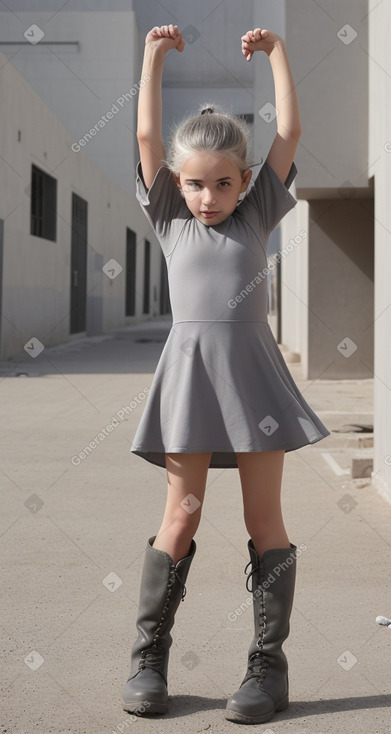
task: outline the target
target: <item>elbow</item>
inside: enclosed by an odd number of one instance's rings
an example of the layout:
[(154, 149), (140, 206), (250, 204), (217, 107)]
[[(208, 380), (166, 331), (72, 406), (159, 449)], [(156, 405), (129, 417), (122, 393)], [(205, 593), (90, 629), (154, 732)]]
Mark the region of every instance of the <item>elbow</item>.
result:
[(138, 130), (137, 129), (136, 135), (138, 142), (143, 142), (148, 140), (152, 136), (148, 136), (148, 134), (146, 131)]
[(293, 127), (293, 135), (298, 139), (299, 139), (302, 133), (302, 128), (301, 123), (299, 115), (298, 117), (292, 127)]
[(138, 143), (139, 144), (148, 146), (148, 148), (156, 149), (160, 149), (163, 144), (161, 136), (156, 133), (156, 131), (152, 131), (147, 129), (148, 130), (137, 130), (136, 135)]
[(290, 131), (290, 136), (296, 140), (298, 141), (301, 136), (302, 132), (302, 129), (300, 125), (295, 125)]
[(301, 128), (300, 124), (293, 124), (295, 125), (287, 124), (280, 123), (277, 127), (277, 134), (279, 134), (281, 138), (287, 141), (294, 139), (297, 142), (301, 136), (302, 132), (302, 128)]

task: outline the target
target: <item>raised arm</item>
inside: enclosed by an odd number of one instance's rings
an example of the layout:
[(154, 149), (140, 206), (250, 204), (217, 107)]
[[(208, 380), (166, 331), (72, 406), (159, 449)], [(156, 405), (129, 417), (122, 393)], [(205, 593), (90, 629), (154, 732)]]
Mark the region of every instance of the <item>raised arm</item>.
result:
[(138, 106), (137, 137), (144, 180), (146, 187), (150, 188), (155, 176), (165, 157), (165, 153), (162, 136), (162, 77), (164, 58), (167, 51), (175, 48), (179, 51), (183, 51), (185, 43), (177, 26), (169, 25), (167, 26), (155, 27), (146, 35), (144, 57), (141, 78), (147, 80), (144, 86), (140, 88)]
[(242, 51), (247, 60), (251, 60), (253, 52), (261, 50), (268, 55), (272, 69), (275, 88), (275, 106), (277, 110), (277, 133), (266, 160), (284, 184), (288, 175), (297, 147), (301, 132), (301, 125), (296, 90), (284, 41), (281, 37), (265, 29), (258, 28), (253, 31), (250, 31), (242, 37)]

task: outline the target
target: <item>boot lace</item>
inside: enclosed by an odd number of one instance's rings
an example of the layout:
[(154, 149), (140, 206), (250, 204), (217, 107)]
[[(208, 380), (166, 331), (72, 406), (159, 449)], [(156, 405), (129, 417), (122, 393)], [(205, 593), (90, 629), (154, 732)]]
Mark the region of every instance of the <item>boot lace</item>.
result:
[[(249, 593), (255, 594), (259, 600), (258, 623), (258, 637), (256, 644), (258, 650), (251, 654), (248, 659), (248, 667), (244, 682), (251, 678), (255, 678), (261, 683), (265, 677), (268, 666), (267, 660), (263, 651), (264, 640), (266, 632), (266, 611), (265, 607), (264, 590), (259, 575), (261, 568), (261, 564), (257, 564), (247, 575), (246, 582), (246, 588)], [(248, 568), (253, 565), (251, 561), (246, 565), (244, 573), (247, 573)], [(254, 584), (252, 581), (250, 589), (249, 581), (255, 576), (255, 592), (253, 588)]]
[(246, 566), (244, 570), (244, 573), (248, 575), (247, 576), (246, 581), (246, 588), (249, 593), (252, 593), (252, 590), (249, 586), (250, 579), (258, 572), (261, 567), (260, 565), (256, 566), (247, 574), (247, 568), (248, 569), (252, 564), (251, 560)]
[(161, 646), (157, 644), (153, 644), (149, 649), (142, 651), (140, 660), (139, 665), (139, 671), (148, 668), (152, 669), (162, 674), (162, 671), (164, 663), (164, 657), (165, 653)]
[(251, 655), (248, 661), (248, 671), (247, 669), (246, 679), (253, 678), (253, 677), (261, 681), (264, 679), (268, 667), (264, 655), (261, 651), (257, 651)]
[(179, 575), (175, 566), (176, 565), (172, 565), (169, 571), (169, 576), (167, 584), (167, 594), (165, 603), (159, 623), (154, 633), (152, 645), (148, 648), (142, 651), (139, 663), (139, 671), (148, 668), (155, 670), (164, 677), (163, 672), (165, 661), (166, 651), (159, 638), (161, 629), (166, 617), (169, 606), (172, 588), (176, 580), (179, 582), (182, 588), (181, 595), (181, 600), (184, 600), (186, 593), (186, 587)]
[[(175, 577), (181, 586), (182, 588), (181, 597), (181, 601), (184, 601), (185, 597), (187, 592), (185, 584), (180, 577), (175, 567), (173, 569)], [(173, 582), (171, 583), (174, 583), (174, 579)]]

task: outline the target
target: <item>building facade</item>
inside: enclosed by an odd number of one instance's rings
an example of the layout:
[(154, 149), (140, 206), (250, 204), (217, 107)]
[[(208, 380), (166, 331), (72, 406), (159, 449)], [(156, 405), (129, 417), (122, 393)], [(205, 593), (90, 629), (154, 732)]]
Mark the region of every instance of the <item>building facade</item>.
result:
[[(136, 51), (139, 35), (133, 12), (119, 13), (70, 12), (58, 14), (25, 12), (22, 8), (20, 13), (0, 12), (0, 47), (7, 55), (0, 53), (0, 151), (1, 159), (0, 192), (0, 286), (1, 296), (0, 359), (17, 357), (33, 337), (46, 346), (66, 341), (74, 336), (99, 334), (170, 310), (167, 286), (166, 266), (157, 241), (135, 197), (134, 186), (137, 145), (135, 129), (138, 72)], [(109, 63), (118, 39), (125, 48), (125, 37), (127, 64), (122, 53), (110, 67)], [(128, 70), (125, 80), (120, 69)]]
[(290, 0), (284, 4), (282, 23), (299, 99), (303, 132), (296, 154), (297, 167), (296, 192), (298, 204), (282, 222), (282, 244), (294, 240), (302, 230), (307, 235), (282, 262), (281, 282), (282, 340), (291, 350), (300, 354), (305, 377), (312, 379), (373, 378), (374, 392), (374, 465), (372, 479), (378, 490), (391, 502), (391, 350), (389, 344), (391, 329), (391, 290), (389, 284), (389, 268), (391, 256), (391, 217), (389, 204), (391, 189), (391, 53), (388, 39), (391, 26), (391, 9), (389, 3), (379, 3), (374, 0), (331, 0), (321, 3), (308, 3), (303, 0)]

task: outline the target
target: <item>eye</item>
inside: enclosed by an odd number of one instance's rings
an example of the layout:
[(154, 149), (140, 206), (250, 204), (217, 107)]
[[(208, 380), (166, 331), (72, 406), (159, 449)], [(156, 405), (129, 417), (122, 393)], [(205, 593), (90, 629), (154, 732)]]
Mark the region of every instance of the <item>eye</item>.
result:
[(199, 184), (195, 183), (197, 182), (187, 181), (183, 188), (183, 189), (185, 192), (199, 190)]
[(224, 188), (227, 187), (228, 187), (232, 184), (229, 183), (231, 182), (225, 181), (222, 182), (221, 181), (219, 185)]

